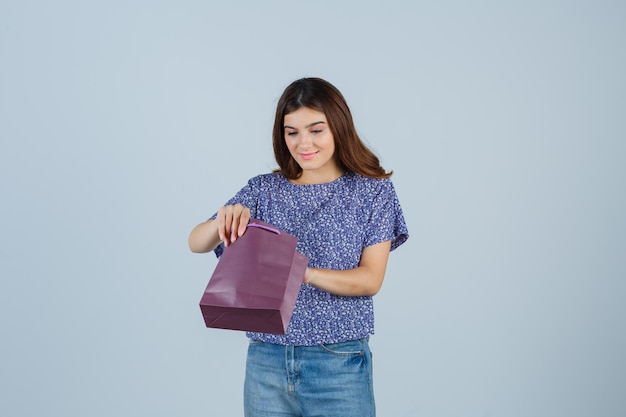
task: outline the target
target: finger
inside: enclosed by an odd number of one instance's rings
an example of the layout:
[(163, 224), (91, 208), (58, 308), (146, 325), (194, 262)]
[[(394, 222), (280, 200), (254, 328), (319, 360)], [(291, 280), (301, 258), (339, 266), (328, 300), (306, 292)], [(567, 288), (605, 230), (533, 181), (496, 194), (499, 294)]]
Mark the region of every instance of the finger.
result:
[(219, 225), (219, 229), (220, 239), (224, 244), (226, 246), (230, 245), (229, 244), (229, 232), (227, 222), (227, 211), (224, 209), (221, 214)]
[(240, 221), (240, 217), (242, 209), (242, 206), (238, 204), (233, 207), (233, 214), (231, 227), (230, 231), (231, 233), (230, 238), (232, 243), (233, 243), (237, 240)]
[(244, 207), (241, 214), (239, 224), (238, 232), (238, 236), (242, 236), (245, 232), (250, 219), (250, 209), (246, 207)]
[(233, 242), (232, 238), (233, 230), (234, 212), (234, 207), (232, 206), (227, 206), (226, 208), (225, 227), (225, 240), (226, 246), (228, 246)]
[(224, 241), (225, 237), (225, 228), (224, 224), (225, 214), (225, 208), (223, 207), (219, 209), (215, 220), (220, 241)]
[(239, 203), (233, 207), (233, 215), (232, 234), (231, 239), (233, 242), (244, 234), (250, 217), (250, 210)]

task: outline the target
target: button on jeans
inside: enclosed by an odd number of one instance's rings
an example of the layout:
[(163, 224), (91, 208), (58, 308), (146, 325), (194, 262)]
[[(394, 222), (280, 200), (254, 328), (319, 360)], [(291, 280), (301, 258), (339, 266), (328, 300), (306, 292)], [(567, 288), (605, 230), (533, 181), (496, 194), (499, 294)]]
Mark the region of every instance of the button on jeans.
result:
[(244, 388), (244, 410), (247, 417), (375, 417), (372, 372), (372, 358), (367, 339), (315, 346), (287, 346), (251, 341), (248, 350)]

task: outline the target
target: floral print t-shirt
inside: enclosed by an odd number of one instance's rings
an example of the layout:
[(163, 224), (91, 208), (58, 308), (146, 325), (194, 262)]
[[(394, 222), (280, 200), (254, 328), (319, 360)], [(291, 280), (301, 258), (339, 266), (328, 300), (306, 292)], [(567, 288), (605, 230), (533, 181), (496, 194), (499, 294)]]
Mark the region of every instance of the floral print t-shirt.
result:
[[(391, 240), (391, 251), (407, 241), (408, 231), (396, 192), (390, 179), (375, 179), (348, 172), (331, 183), (301, 185), (292, 183), (280, 173), (263, 174), (253, 178), (225, 205), (240, 204), (251, 209), (251, 217), (273, 225), (297, 237), (297, 250), (309, 258), (309, 267), (341, 270), (352, 269), (358, 267), (362, 250), (368, 246)], [(247, 336), (252, 339), (281, 345), (313, 345), (339, 342), (364, 338), (374, 333), (373, 299), (369, 296), (337, 296), (308, 284), (302, 284), (287, 331), (285, 335), (248, 332)], [(221, 256), (224, 248), (222, 244), (215, 249), (216, 256)]]

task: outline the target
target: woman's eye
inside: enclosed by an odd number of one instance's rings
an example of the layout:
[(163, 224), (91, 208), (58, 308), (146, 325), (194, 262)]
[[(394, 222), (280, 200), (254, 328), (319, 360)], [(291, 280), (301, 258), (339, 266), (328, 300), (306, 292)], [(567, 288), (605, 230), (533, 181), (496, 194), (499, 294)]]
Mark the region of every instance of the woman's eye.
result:
[(296, 136), (297, 134), (297, 132), (287, 132), (287, 135), (290, 136)]
[(315, 129), (317, 130), (312, 130), (312, 133), (317, 134), (318, 134), (324, 131), (321, 129)]

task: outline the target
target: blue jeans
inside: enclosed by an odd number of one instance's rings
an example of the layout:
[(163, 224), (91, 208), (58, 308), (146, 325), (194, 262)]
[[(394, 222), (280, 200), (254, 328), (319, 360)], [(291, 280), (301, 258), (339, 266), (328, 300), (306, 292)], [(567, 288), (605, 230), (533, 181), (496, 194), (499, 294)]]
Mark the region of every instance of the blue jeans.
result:
[(244, 388), (244, 410), (247, 417), (375, 417), (372, 372), (372, 358), (367, 339), (315, 346), (287, 346), (251, 341), (248, 350)]

